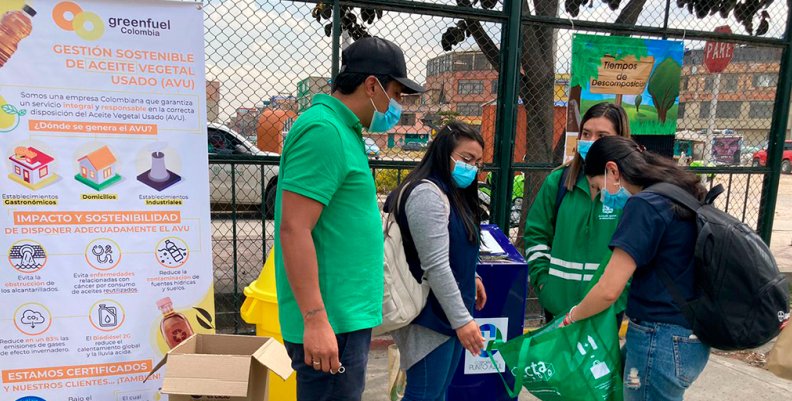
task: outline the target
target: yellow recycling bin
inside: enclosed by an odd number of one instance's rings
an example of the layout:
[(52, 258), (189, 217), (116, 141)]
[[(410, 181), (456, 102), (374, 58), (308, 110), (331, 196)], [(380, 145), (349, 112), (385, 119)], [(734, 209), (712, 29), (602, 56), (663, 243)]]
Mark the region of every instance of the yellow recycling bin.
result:
[[(256, 335), (274, 338), (283, 343), (279, 321), (275, 274), (274, 247), (267, 258), (259, 277), (244, 289), (245, 300), (241, 308), (241, 317), (245, 322), (256, 325)], [(296, 400), (296, 373), (285, 381), (270, 371), (269, 376), (269, 401), (291, 401)]]

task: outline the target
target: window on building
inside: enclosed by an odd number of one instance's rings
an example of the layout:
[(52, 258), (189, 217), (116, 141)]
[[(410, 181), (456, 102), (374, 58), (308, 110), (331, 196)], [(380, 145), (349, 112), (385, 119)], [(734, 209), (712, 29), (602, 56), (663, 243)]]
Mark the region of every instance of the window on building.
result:
[(722, 102), (718, 102), (716, 112), (716, 118), (726, 118), (735, 119), (740, 117), (740, 113), (743, 102), (737, 101), (726, 101)]
[(476, 53), (474, 61), (474, 70), (481, 71), (490, 70), (494, 69), (490, 63), (484, 53)]
[(462, 54), (460, 55), (456, 55), (453, 59), (453, 71), (469, 71), (473, 70), (474, 59), (473, 58), (473, 54)]
[(86, 168), (85, 167), (81, 167), (81, 174), (83, 177), (87, 177), (88, 176), (88, 172)]
[(437, 59), (431, 59), (427, 64), (427, 76), (433, 76), (437, 74), (438, 73), (439, 65), (439, 60)]
[(756, 74), (753, 78), (753, 86), (756, 87), (765, 88), (776, 87), (778, 82), (778, 76), (775, 74)]
[(96, 178), (96, 176), (95, 171), (90, 171), (90, 178), (92, 179)]
[(39, 178), (43, 178), (47, 176), (48, 174), (48, 166), (43, 166), (39, 171)]
[(714, 84), (714, 76), (706, 76), (704, 82), (704, 86), (698, 89), (703, 90), (710, 90), (713, 88)]
[(458, 94), (461, 95), (478, 94), (482, 94), (484, 90), (484, 85), (482, 81), (478, 80), (459, 80), (458, 83)]
[(497, 94), (498, 92), (498, 79), (494, 79), (496, 80), (492, 80), (491, 85), (491, 94)]
[(758, 119), (771, 118), (773, 111), (773, 102), (751, 102), (750, 104), (749, 117), (753, 119)]
[(477, 103), (458, 103), (457, 106), (457, 111), (460, 115), (465, 116), (482, 116), (482, 109), (481, 104)]
[(21, 170), (19, 166), (14, 166), (15, 168), (15, 174), (17, 175), (21, 175)]
[(108, 168), (103, 171), (103, 177), (104, 179), (108, 179), (111, 175), (111, 168)]
[(678, 105), (678, 110), (677, 114), (678, 118), (684, 118), (685, 114), (686, 103), (684, 103), (680, 102)]
[(726, 74), (721, 77), (720, 92), (736, 92), (738, 89), (738, 74)]
[(710, 109), (711, 104), (708, 102), (703, 102), (699, 103), (699, 118), (708, 118), (710, 117), (710, 113), (711, 107)]
[(416, 115), (412, 113), (403, 113), (399, 121), (398, 125), (403, 126), (414, 126), (416, 122)]
[(682, 90), (688, 90), (689, 84), (689, 77), (683, 77), (680, 82), (680, 86)]
[(450, 54), (444, 56), (440, 59), (438, 72), (441, 73), (451, 71), (451, 55)]

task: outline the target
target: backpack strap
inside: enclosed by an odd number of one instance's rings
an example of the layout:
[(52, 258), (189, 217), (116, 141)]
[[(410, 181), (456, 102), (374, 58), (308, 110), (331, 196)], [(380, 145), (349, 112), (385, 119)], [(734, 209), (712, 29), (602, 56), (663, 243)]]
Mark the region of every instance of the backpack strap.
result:
[(664, 182), (660, 182), (651, 186), (644, 190), (645, 191), (651, 193), (660, 194), (693, 211), (696, 212), (701, 208), (702, 203), (689, 193), (680, 187), (676, 185)]
[(688, 321), (692, 324), (693, 311), (687, 300), (682, 296), (682, 292), (677, 283), (672, 279), (667, 271), (662, 269), (657, 270), (658, 275), (674, 301), (680, 309)]
[(554, 221), (554, 227), (555, 227), (561, 204), (565, 196), (569, 192), (566, 186), (566, 182), (569, 175), (570, 168), (567, 165), (563, 170), (559, 184), (556, 196), (555, 206)]

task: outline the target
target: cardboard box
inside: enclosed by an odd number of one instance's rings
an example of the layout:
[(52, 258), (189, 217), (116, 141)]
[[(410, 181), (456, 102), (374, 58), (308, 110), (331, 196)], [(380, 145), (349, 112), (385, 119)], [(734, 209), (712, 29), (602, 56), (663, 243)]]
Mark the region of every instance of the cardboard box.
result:
[(285, 380), (292, 374), (291, 361), (284, 346), (274, 338), (232, 335), (216, 335), (196, 334), (172, 349), (153, 369), (149, 377), (167, 363), (161, 393), (168, 394), (171, 401), (216, 400), (237, 401), (266, 401), (268, 397), (268, 371), (272, 371)]

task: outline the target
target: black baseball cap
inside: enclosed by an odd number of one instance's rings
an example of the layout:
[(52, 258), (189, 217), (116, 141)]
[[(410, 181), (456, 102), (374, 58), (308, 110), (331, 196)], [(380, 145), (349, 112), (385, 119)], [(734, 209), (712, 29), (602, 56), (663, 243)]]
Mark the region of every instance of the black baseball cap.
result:
[(406, 64), (403, 52), (397, 45), (387, 40), (376, 37), (368, 37), (357, 40), (342, 52), (342, 62), (340, 72), (361, 73), (375, 75), (387, 75), (404, 86), (404, 93), (409, 94), (426, 92), (423, 86), (408, 78)]

